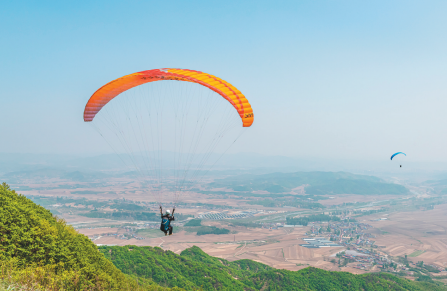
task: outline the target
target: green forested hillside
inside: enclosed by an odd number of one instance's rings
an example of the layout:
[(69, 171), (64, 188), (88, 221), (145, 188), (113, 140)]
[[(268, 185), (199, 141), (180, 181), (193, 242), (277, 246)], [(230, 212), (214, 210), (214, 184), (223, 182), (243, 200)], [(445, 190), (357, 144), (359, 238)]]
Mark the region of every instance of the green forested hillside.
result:
[(10, 190), (9, 186), (4, 183), (0, 187), (0, 259), (2, 276), (13, 277), (20, 281), (25, 279), (32, 283), (38, 283), (52, 290), (102, 290), (141, 290), (155, 290), (157, 286), (151, 286), (150, 281), (146, 282), (144, 288), (138, 285), (136, 281), (125, 275), (100, 253), (97, 248), (86, 236), (78, 234), (71, 226), (67, 226), (65, 222), (56, 218), (46, 209), (37, 205), (22, 195)]
[(384, 273), (376, 273), (361, 275), (355, 275), (345, 272), (332, 272), (310, 267), (297, 272), (275, 269), (260, 263), (249, 260), (241, 260), (232, 262), (207, 255), (197, 247), (188, 248), (179, 255), (158, 248), (146, 247), (128, 246), (124, 247), (100, 247), (100, 251), (125, 273), (153, 279), (157, 283), (163, 286), (180, 286), (188, 290), (193, 290), (200, 287), (206, 290), (384, 290), (447, 290), (445, 287), (429, 283), (414, 282)]
[(218, 180), (207, 185), (211, 188), (227, 188), (236, 191), (267, 191), (271, 193), (281, 193), (290, 191), (295, 188), (306, 184), (305, 193), (313, 195), (336, 194), (359, 194), (363, 195), (378, 194), (403, 194), (408, 193), (408, 189), (401, 185), (387, 183), (381, 179), (373, 176), (359, 175), (343, 172), (297, 172), (293, 173), (276, 173), (261, 175), (241, 175)]

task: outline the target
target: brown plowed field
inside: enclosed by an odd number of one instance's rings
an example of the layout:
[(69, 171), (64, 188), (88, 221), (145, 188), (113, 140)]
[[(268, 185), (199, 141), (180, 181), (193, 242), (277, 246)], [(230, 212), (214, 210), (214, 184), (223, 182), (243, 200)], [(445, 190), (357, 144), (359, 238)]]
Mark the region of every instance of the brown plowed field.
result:
[[(435, 264), (440, 266), (447, 267), (447, 205), (437, 205), (434, 210), (425, 211), (421, 210), (409, 212), (391, 213), (387, 220), (377, 221), (372, 221), (368, 223), (380, 230), (382, 234), (378, 234), (375, 240), (377, 246), (385, 246), (385, 248), (378, 249), (392, 256), (403, 256), (407, 255), (412, 262), (423, 261), (427, 264)], [(367, 217), (367, 219), (377, 218), (380, 216), (375, 216)], [(416, 251), (425, 251), (417, 255)], [(413, 253), (418, 256), (410, 257)]]

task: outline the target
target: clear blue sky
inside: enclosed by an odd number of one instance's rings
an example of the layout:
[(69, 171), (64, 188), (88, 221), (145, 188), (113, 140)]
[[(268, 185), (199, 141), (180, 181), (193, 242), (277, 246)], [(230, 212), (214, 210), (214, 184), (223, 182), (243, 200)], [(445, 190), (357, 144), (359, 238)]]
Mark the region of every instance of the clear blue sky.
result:
[(251, 133), (233, 149), (244, 152), (251, 148), (256, 153), (302, 157), (327, 157), (369, 159), (388, 158), (392, 152), (404, 151), (416, 161), (447, 160), (446, 110), (447, 100), (447, 1), (156, 1), (15, 1), (3, 0), (0, 4), (0, 77), (1, 83), (0, 152), (47, 153), (96, 153), (109, 150), (96, 133), (83, 123), (82, 114), (86, 102), (93, 92), (102, 85), (120, 76), (142, 70), (166, 67), (195, 69), (217, 75), (238, 87), (251, 102), (255, 112), (255, 121)]

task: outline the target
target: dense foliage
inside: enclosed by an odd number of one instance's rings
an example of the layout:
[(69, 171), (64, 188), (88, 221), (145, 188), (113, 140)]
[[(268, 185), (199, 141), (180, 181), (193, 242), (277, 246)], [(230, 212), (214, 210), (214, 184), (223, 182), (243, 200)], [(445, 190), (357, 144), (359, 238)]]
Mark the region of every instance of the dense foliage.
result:
[(219, 235), (222, 234), (226, 234), (230, 233), (230, 230), (223, 228), (219, 228), (212, 226), (203, 226), (198, 229), (197, 234), (198, 235), (215, 234)]
[(191, 219), (193, 220), (189, 220), (187, 223), (186, 222), (184, 226), (187, 227), (192, 227), (201, 226), (201, 219)]
[(329, 181), (323, 182), (317, 185), (311, 185), (305, 188), (306, 193), (313, 195), (336, 194), (353, 194), (366, 195), (389, 194), (399, 195), (408, 193), (408, 189), (401, 185), (389, 183), (368, 181), (359, 180), (343, 179), (338, 179), (334, 181)]
[(204, 253), (197, 247), (193, 247), (182, 252), (180, 256), (168, 251), (164, 251), (160, 248), (127, 246), (125, 247), (100, 247), (100, 251), (116, 265), (121, 270), (127, 274), (134, 274), (140, 277), (147, 278), (151, 278), (160, 285), (169, 287), (180, 286), (187, 290), (193, 290), (202, 286), (205, 290), (245, 290), (248, 286), (235, 278), (247, 277), (253, 272), (249, 271), (252, 267), (254, 272), (271, 268), (262, 264), (247, 260), (235, 262), (230, 262), (209, 256)]
[(205, 290), (384, 290), (447, 290), (443, 287), (425, 282), (414, 282), (384, 273), (373, 273), (362, 275), (356, 275), (345, 272), (332, 272), (310, 267), (297, 272), (275, 269), (260, 263), (249, 260), (241, 260), (232, 262), (209, 256), (195, 246), (185, 250), (179, 255), (158, 248), (146, 247), (126, 246), (124, 247), (100, 247), (100, 251), (116, 265), (119, 269), (128, 274), (133, 274), (143, 278), (149, 278), (164, 286), (181, 286), (187, 290), (193, 290), (201, 287)]
[(79, 290), (92, 287), (96, 290), (126, 290), (130, 288), (134, 290), (140, 290), (136, 282), (129, 279), (98, 251), (96, 246), (85, 236), (77, 233), (71, 226), (67, 226), (64, 221), (56, 218), (46, 209), (37, 205), (22, 195), (10, 190), (9, 186), (4, 183), (0, 186), (0, 260), (2, 266), (1, 270), (13, 270), (14, 274), (9, 276), (26, 277), (26, 274), (34, 273), (45, 274), (44, 279), (49, 274), (55, 277), (50, 280), (60, 283), (70, 290), (70, 286)]
[(147, 210), (147, 207), (131, 203), (115, 203), (110, 206), (111, 209), (123, 210), (132, 211), (143, 211)]
[(322, 221), (340, 221), (340, 218), (336, 216), (332, 216), (323, 214), (318, 214), (316, 215), (312, 215), (304, 217), (292, 218), (294, 217), (286, 217), (286, 223), (289, 225), (302, 225), (307, 226), (309, 222)]

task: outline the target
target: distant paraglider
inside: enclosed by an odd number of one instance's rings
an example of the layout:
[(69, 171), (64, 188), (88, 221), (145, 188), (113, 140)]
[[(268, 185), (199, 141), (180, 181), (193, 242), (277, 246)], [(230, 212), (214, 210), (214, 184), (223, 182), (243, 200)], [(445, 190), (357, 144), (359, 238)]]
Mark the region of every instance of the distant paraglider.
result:
[[(390, 159), (393, 160), (394, 157), (400, 154), (404, 154), (402, 155), (406, 156), (406, 154), (402, 152), (396, 152), (398, 153), (394, 153), (391, 157)], [(402, 166), (402, 164), (400, 164), (400, 169)]]
[(397, 155), (402, 154), (406, 156), (406, 154), (402, 152), (398, 152), (396, 153), (391, 156), (391, 160), (393, 160), (393, 158)]

